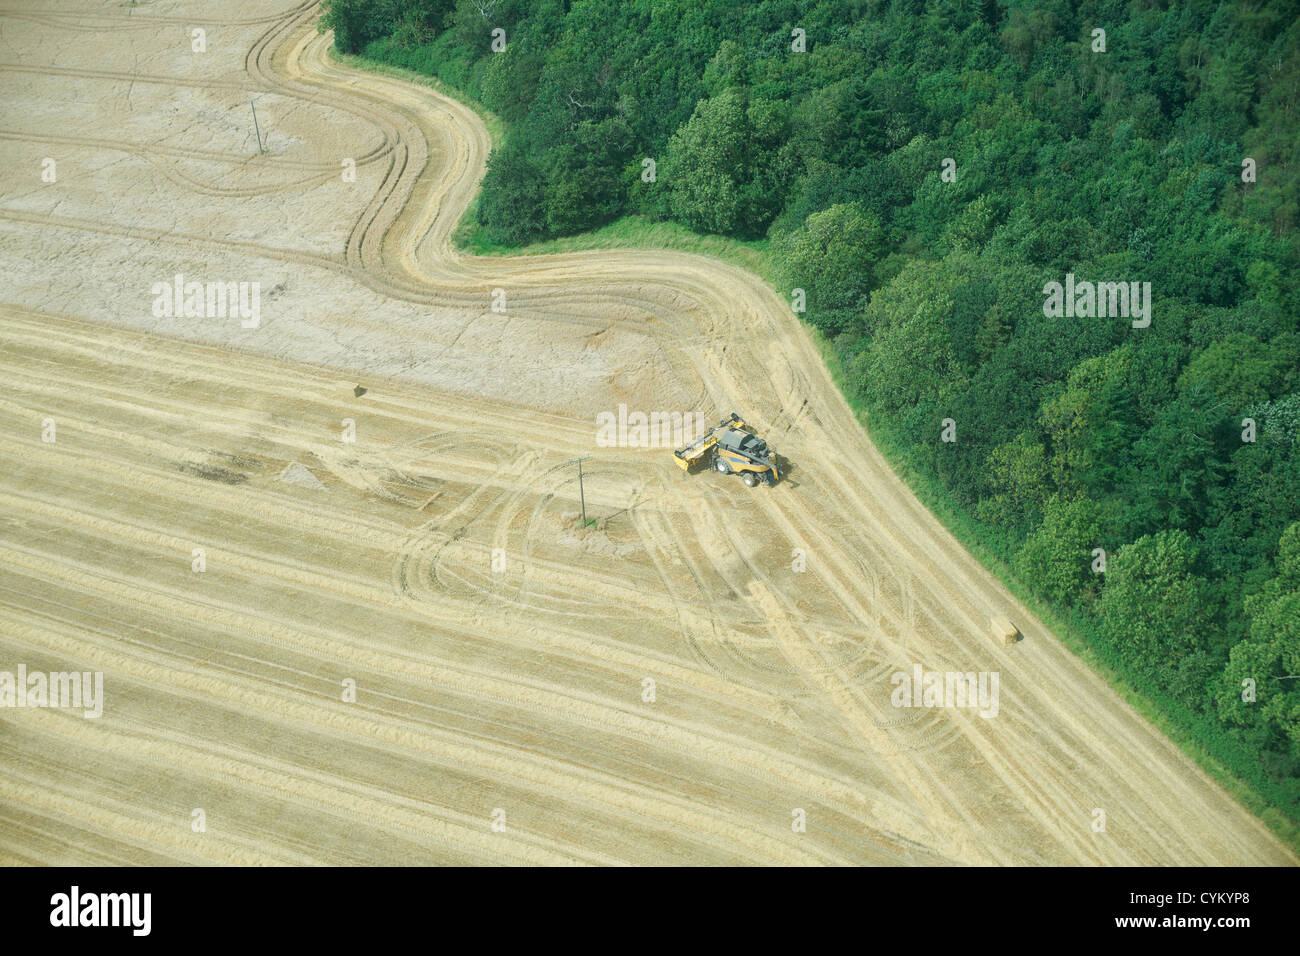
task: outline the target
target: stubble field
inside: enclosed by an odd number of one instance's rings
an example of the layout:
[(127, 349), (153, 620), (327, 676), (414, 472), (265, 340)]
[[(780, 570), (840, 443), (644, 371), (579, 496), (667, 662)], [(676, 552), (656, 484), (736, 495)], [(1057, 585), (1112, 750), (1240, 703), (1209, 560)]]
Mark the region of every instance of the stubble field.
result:
[[(103, 671), (104, 716), (39, 708), (0, 710), (0, 860), (9, 863), (379, 864), (383, 863), (1296, 864), (1270, 833), (1087, 668), (964, 551), (890, 471), (835, 389), (812, 342), (778, 293), (738, 268), (693, 255), (636, 251), (475, 259), (456, 254), (449, 236), (478, 188), (491, 142), (475, 112), (429, 88), (340, 66), (315, 28), (316, 4), (163, 1), (120, 6), (63, 1), (0, 8), (0, 144), (7, 173), (0, 189), (0, 669)], [(793, 464), (787, 482), (756, 490), (714, 473), (682, 474), (666, 449), (596, 447), (595, 416), (625, 403), (635, 409), (743, 415)], [(155, 317), (151, 287), (180, 273), (198, 281), (259, 281), (262, 320)], [(999, 712), (893, 707), (891, 674), (925, 669), (1000, 674)], [(987, 636), (991, 616), (1015, 620), (1025, 639), (1003, 648)], [(576, 457), (584, 456), (586, 506), (599, 527), (579, 529)], [(248, 102), (253, 96), (267, 151), (259, 155)], [(43, 158), (57, 160), (58, 182), (41, 182)], [(206, 30), (207, 53), (191, 51), (193, 28)], [(344, 158), (356, 160), (356, 183), (339, 175)]]

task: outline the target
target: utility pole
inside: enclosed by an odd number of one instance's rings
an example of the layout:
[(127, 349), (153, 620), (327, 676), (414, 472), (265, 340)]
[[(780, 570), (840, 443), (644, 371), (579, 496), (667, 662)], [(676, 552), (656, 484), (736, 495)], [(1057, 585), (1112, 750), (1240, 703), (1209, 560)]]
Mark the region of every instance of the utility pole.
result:
[(260, 136), (260, 128), (257, 120), (254, 102), (255, 102), (256, 97), (250, 99), (250, 109), (251, 107), (256, 132), (259, 145), (259, 154), (263, 153), (264, 150)]
[(582, 512), (582, 527), (584, 528), (588, 525), (585, 513), (585, 494), (583, 488), (583, 481), (582, 462), (589, 459), (592, 456), (585, 456), (583, 457), (570, 460), (565, 464), (571, 464), (576, 463), (578, 467), (580, 494), (580, 499)]

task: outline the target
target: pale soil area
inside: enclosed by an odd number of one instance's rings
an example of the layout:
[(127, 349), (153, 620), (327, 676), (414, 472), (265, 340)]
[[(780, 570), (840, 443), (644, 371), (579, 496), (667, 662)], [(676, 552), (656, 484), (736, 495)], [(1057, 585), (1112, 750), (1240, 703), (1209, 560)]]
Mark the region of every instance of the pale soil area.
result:
[[(330, 59), (311, 4), (161, 1), (136, 5), (7, 2), (0, 6), (0, 269), (0, 670), (102, 670), (106, 699), (101, 719), (59, 709), (0, 709), (0, 860), (37, 863), (1296, 863), (1293, 854), (1070, 653), (959, 546), (890, 471), (847, 409), (788, 304), (750, 274), (698, 256), (627, 251), (500, 259), (460, 258), (448, 239), (483, 175), (489, 135), (473, 111), (424, 87), (346, 68)], [(749, 491), (736, 478), (679, 472), (666, 450), (597, 448), (595, 416), (625, 403), (634, 409), (745, 415), (794, 466), (787, 483)], [(932, 670), (998, 671), (1000, 713), (891, 707), (891, 675), (917, 662)], [(261, 327), (243, 330), (235, 318), (155, 318), (151, 286), (181, 272), (190, 280), (261, 282)], [(575, 457), (587, 454), (586, 506), (604, 527), (579, 532)], [(986, 636), (990, 616), (1015, 620), (1026, 639), (1002, 648)], [(248, 99), (254, 96), (266, 146), (259, 156)], [(206, 29), (208, 52), (190, 52), (192, 28)], [(42, 158), (57, 160), (58, 182), (41, 182)], [(357, 182), (342, 182), (341, 159), (356, 159)], [(506, 313), (490, 310), (494, 288), (506, 290)], [(193, 548), (206, 550), (206, 572), (191, 570)], [(807, 811), (807, 832), (791, 830), (794, 809)], [(57, 441), (41, 442), (43, 420), (56, 422)], [(341, 441), (344, 418), (355, 421), (356, 443)], [(807, 571), (792, 571), (793, 549), (806, 551)]]

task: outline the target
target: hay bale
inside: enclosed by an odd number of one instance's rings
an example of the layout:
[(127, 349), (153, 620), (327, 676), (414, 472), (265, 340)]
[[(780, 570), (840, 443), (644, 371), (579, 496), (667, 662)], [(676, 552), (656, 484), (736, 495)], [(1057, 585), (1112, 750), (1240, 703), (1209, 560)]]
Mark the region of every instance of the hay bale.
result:
[(995, 640), (1003, 646), (1013, 645), (1020, 639), (1020, 635), (1016, 627), (1008, 620), (1004, 618), (992, 618), (991, 623), (991, 629)]

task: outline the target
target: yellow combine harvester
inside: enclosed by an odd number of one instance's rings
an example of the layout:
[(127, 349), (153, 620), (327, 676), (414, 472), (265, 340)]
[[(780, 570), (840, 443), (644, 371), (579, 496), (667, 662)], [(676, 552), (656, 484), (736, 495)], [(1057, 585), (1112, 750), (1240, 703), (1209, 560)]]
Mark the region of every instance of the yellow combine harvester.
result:
[(779, 479), (776, 453), (744, 422), (734, 413), (689, 444), (673, 453), (678, 466), (687, 471), (707, 458), (717, 471), (724, 474), (740, 474), (747, 486), (754, 487), (761, 482), (773, 486)]

